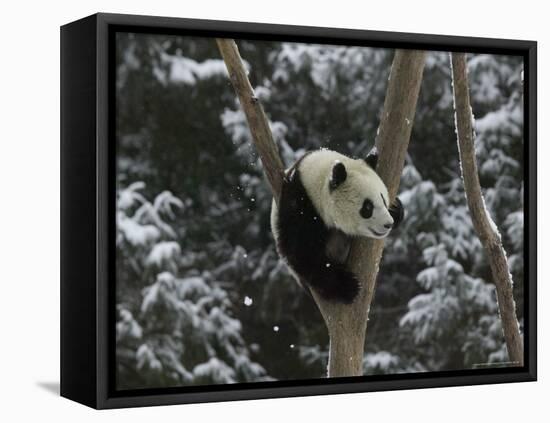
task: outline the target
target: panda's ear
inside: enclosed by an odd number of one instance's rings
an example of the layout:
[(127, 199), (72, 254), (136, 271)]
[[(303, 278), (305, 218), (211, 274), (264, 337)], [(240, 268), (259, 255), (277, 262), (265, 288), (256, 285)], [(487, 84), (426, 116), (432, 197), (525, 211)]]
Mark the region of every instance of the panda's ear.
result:
[(331, 191), (335, 189), (339, 186), (346, 180), (347, 176), (347, 172), (345, 167), (343, 163), (339, 161), (336, 161), (332, 168), (331, 177), (329, 183), (329, 188)]
[(378, 159), (378, 151), (375, 145), (370, 151), (365, 159), (366, 163), (374, 170), (376, 170)]

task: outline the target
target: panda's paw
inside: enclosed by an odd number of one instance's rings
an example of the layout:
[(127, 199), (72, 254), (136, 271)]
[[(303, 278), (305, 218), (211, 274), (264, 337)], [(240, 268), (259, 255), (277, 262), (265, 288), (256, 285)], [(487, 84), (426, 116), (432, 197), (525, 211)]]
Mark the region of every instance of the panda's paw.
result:
[(353, 302), (357, 297), (361, 286), (359, 281), (356, 276), (345, 267), (345, 265), (333, 262), (327, 262), (316, 272), (310, 272), (306, 277), (304, 273), (302, 277), (309, 287), (313, 289), (322, 297), (328, 301), (349, 304)]
[(345, 304), (350, 304), (357, 298), (361, 286), (360, 283), (355, 276), (351, 276), (353, 277), (347, 278), (342, 280), (338, 290), (338, 294), (336, 300)]
[(397, 196), (394, 201), (389, 208), (389, 212), (393, 219), (394, 220), (393, 229), (396, 229), (400, 224), (403, 220), (405, 215), (405, 211), (403, 205), (401, 201)]
[(357, 298), (361, 285), (357, 278), (351, 272), (343, 271), (327, 282), (319, 290), (322, 297), (326, 300), (346, 304), (350, 304)]

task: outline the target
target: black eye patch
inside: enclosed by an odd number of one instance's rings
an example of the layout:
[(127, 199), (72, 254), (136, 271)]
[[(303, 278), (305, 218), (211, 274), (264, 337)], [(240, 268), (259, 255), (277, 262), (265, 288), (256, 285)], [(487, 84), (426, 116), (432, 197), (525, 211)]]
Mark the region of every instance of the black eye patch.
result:
[(360, 211), (360, 215), (364, 218), (367, 219), (372, 217), (374, 207), (373, 203), (370, 199), (366, 199), (364, 202)]

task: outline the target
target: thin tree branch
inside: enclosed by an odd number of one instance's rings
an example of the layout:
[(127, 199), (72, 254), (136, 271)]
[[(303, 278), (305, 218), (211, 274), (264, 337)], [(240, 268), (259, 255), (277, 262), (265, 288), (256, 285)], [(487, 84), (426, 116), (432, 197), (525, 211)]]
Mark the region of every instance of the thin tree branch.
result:
[(465, 53), (452, 53), (451, 58), (457, 134), (462, 176), (468, 205), (475, 230), (485, 250), (490, 266), (497, 293), (498, 303), (504, 335), (510, 360), (519, 366), (523, 366), (523, 343), (516, 315), (511, 276), (509, 270), (505, 251), (503, 247), (500, 235), (486, 208), (479, 180), (475, 154), (474, 142), (473, 119), (469, 93), (466, 57)]
[(284, 173), (284, 167), (273, 138), (269, 123), (262, 106), (255, 94), (250, 83), (236, 44), (233, 39), (217, 39), (216, 41), (221, 54), (228, 70), (229, 76), (238, 97), (247, 119), (249, 128), (251, 132), (253, 141), (262, 162), (266, 176), (271, 186), (276, 203), (278, 204), (281, 190)]

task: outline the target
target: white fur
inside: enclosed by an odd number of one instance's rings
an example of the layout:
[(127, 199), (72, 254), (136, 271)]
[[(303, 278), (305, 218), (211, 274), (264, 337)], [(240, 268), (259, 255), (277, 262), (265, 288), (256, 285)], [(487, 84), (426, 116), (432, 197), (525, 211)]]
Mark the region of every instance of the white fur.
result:
[[(389, 201), (387, 188), (375, 171), (361, 159), (353, 159), (330, 150), (322, 149), (310, 154), (303, 159), (299, 167), (302, 182), (313, 204), (323, 220), (328, 227), (337, 228), (351, 236), (364, 236), (372, 238), (385, 238), (391, 231), (383, 226), (393, 224), (393, 219), (388, 211)], [(331, 192), (328, 188), (333, 166), (339, 161), (344, 164), (347, 172), (347, 178), (343, 183)], [(371, 218), (365, 219), (360, 214), (360, 210), (365, 199), (369, 198), (373, 202), (374, 210)]]

